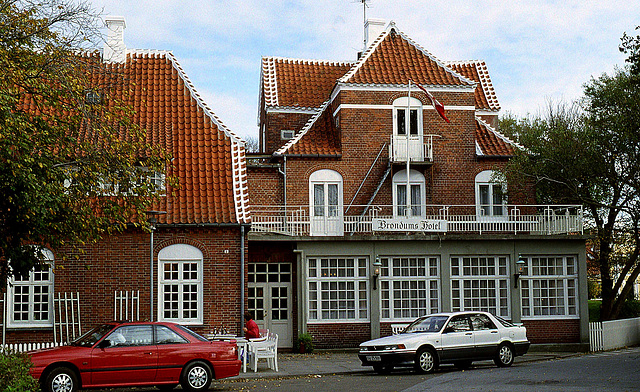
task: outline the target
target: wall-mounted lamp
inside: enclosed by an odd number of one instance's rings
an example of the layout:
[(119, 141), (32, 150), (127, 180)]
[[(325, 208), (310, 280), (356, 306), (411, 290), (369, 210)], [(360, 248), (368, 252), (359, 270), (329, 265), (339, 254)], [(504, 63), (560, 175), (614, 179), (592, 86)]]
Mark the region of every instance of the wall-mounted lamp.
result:
[(382, 264), (379, 258), (377, 256), (373, 264), (374, 269), (373, 272), (373, 290), (377, 290), (377, 281), (380, 274), (380, 268)]
[(514, 288), (518, 288), (518, 281), (520, 276), (524, 274), (526, 263), (526, 261), (524, 257), (520, 254), (519, 255), (518, 259), (516, 262), (516, 273), (514, 273), (514, 279), (515, 283)]

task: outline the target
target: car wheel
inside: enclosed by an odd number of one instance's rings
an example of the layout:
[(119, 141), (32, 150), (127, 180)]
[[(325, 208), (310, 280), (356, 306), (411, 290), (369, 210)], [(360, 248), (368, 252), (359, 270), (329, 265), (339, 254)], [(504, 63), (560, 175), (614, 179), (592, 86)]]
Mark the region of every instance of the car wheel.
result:
[(454, 364), (457, 368), (462, 370), (466, 370), (470, 368), (472, 364), (472, 361), (468, 360), (465, 360), (461, 361), (456, 361)]
[(423, 348), (418, 351), (415, 358), (415, 366), (416, 370), (422, 373), (429, 373), (435, 371), (438, 366), (438, 360), (435, 353), (432, 349), (428, 348)]
[(514, 360), (514, 354), (513, 349), (511, 345), (507, 343), (502, 343), (499, 347), (495, 358), (494, 359), (495, 364), (499, 367), (506, 367), (511, 366)]
[(184, 368), (181, 377), (181, 384), (183, 389), (192, 392), (197, 392), (207, 390), (211, 382), (212, 378), (211, 370), (208, 365), (200, 361), (196, 361), (189, 364)]
[(59, 367), (54, 369), (47, 375), (43, 389), (48, 392), (75, 392), (78, 388), (78, 383), (76, 375), (71, 369), (64, 367)]
[(392, 365), (374, 365), (373, 368), (376, 373), (381, 374), (387, 374), (391, 372), (394, 368), (394, 366)]

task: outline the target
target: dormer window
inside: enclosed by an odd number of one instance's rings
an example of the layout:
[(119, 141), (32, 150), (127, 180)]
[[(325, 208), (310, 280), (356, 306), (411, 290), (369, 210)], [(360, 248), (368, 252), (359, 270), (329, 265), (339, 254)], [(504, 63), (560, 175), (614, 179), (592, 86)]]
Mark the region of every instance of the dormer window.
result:
[(100, 93), (93, 90), (87, 90), (85, 93), (85, 104), (92, 105), (98, 105), (102, 103), (102, 97)]

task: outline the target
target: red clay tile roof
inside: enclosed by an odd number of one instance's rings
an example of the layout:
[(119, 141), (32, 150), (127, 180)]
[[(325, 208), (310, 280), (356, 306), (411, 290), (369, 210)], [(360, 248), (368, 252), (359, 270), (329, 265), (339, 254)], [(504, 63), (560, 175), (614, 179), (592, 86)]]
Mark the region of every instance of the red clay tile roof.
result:
[(329, 101), (326, 101), (313, 117), (307, 123), (299, 134), (276, 152), (275, 155), (322, 156), (334, 156), (339, 157), (341, 154), (341, 139), (339, 131), (336, 127), (330, 109), (328, 111)]
[(475, 131), (476, 149), (476, 155), (480, 157), (510, 157), (514, 155), (516, 148), (522, 148), (522, 147), (497, 131), (476, 116), (476, 127)]
[(494, 111), (499, 111), (500, 107), (485, 62), (477, 60), (473, 60), (471, 61), (463, 61), (449, 62), (448, 66), (460, 74), (478, 83), (475, 93), (475, 102), (476, 109), (482, 109)]
[(244, 142), (222, 123), (203, 101), (172, 53), (165, 51), (134, 51), (128, 51), (125, 63), (105, 63), (106, 67), (123, 76), (127, 82), (124, 87), (132, 90), (127, 101), (135, 109), (134, 121), (147, 131), (147, 137), (154, 142), (163, 144), (170, 152), (173, 159), (167, 170), (167, 175), (177, 176), (179, 184), (177, 189), (166, 188), (166, 197), (153, 209), (168, 212), (158, 217), (160, 223), (177, 224), (208, 224), (245, 223), (250, 221), (248, 207), (248, 194)]
[(424, 85), (453, 86), (472, 86), (476, 83), (455, 72), (434, 56), (397, 29), (392, 21), (364, 53), (360, 59), (347, 74), (340, 78), (339, 82), (369, 85), (407, 85), (409, 80)]
[(264, 99), (264, 105), (268, 107), (284, 107), (317, 108), (327, 99), (333, 88), (337, 79), (344, 75), (351, 67), (353, 63), (346, 63), (310, 60), (291, 59), (275, 57), (264, 57), (262, 61), (262, 82), (261, 87)]

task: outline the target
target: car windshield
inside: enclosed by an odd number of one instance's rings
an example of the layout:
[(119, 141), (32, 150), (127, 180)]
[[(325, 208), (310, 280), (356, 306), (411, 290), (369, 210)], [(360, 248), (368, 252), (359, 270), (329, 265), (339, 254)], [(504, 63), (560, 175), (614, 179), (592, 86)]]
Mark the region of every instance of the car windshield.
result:
[(446, 322), (448, 318), (447, 316), (430, 316), (418, 319), (409, 325), (402, 333), (430, 332), (439, 332), (442, 328)]
[(186, 327), (181, 325), (176, 326), (198, 340), (203, 341), (208, 341), (208, 339), (202, 336)]
[(87, 332), (69, 344), (77, 346), (87, 347), (91, 347), (116, 326), (112, 324), (104, 324), (93, 329)]

